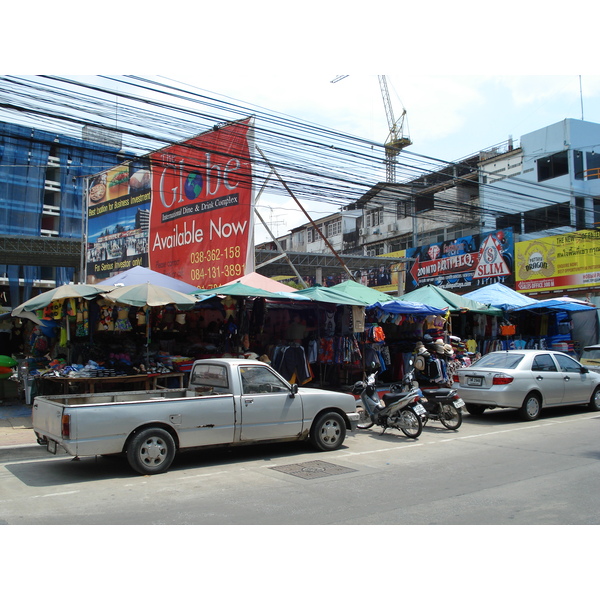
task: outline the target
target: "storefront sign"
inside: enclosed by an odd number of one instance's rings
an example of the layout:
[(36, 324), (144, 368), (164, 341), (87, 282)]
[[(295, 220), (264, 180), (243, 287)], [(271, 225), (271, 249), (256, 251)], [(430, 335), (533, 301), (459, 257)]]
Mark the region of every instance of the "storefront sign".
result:
[(515, 244), (516, 258), (516, 291), (533, 292), (579, 288), (600, 287), (600, 231), (592, 230), (582, 230), (571, 234), (546, 237)]
[(246, 119), (210, 131), (195, 138), (160, 150), (140, 160), (125, 164), (89, 179), (88, 191), (87, 282), (94, 283), (137, 265), (145, 266), (203, 289), (217, 287), (254, 270), (251, 154), (252, 150), (252, 119)]
[(486, 233), (473, 235), (428, 245), (407, 249), (405, 254), (408, 261), (406, 267), (407, 272), (405, 289), (406, 293), (428, 284), (462, 294), (483, 285), (500, 282), (510, 286), (514, 282), (513, 264), (514, 245), (512, 227)]

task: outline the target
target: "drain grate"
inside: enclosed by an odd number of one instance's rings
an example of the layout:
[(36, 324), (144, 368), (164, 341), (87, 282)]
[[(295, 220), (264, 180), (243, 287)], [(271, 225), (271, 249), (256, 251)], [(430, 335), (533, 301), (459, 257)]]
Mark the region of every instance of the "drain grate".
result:
[(304, 479), (315, 479), (334, 475), (338, 475), (357, 471), (354, 469), (348, 468), (318, 460), (274, 467), (269, 467), (273, 470), (275, 470)]

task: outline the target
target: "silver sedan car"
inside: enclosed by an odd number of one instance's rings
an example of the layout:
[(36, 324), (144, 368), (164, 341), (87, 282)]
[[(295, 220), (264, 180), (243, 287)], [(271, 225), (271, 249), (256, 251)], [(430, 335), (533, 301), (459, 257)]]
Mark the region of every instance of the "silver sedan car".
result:
[(592, 410), (600, 411), (600, 374), (592, 372), (576, 360), (564, 353), (547, 350), (508, 350), (489, 353), (470, 366), (461, 368), (454, 377), (454, 387), (465, 402), (467, 410), (472, 414), (482, 414), (486, 408), (518, 408), (524, 420), (533, 420), (538, 418), (542, 408), (578, 404), (588, 404)]

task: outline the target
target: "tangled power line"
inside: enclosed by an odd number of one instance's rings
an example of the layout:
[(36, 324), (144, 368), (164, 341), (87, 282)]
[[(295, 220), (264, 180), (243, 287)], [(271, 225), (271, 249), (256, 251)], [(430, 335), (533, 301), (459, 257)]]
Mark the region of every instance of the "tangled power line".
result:
[[(229, 122), (253, 116), (256, 143), (269, 159), (270, 166), (257, 153), (253, 167), (255, 177), (266, 182), (265, 192), (279, 196), (287, 195), (276, 178), (269, 180), (267, 176), (272, 164), (301, 201), (310, 201), (323, 206), (323, 215), (330, 214), (356, 201), (384, 179), (384, 144), (332, 129), (165, 78), (157, 81), (137, 75), (76, 78), (45, 75), (35, 77), (1, 76), (0, 112), (11, 120), (73, 137), (80, 137), (82, 126), (91, 125), (115, 131), (122, 136), (124, 149), (137, 154), (144, 154), (177, 143), (183, 144), (199, 134)], [(526, 200), (529, 207), (548, 205), (538, 184), (523, 181), (518, 193), (505, 191), (491, 183), (479, 184), (486, 186), (486, 208), (476, 207), (458, 199), (436, 200), (436, 205), (449, 223), (475, 210), (477, 218), (505, 216), (517, 212), (520, 201)], [(437, 174), (455, 163), (403, 150), (396, 164), (396, 181), (401, 185)], [(386, 212), (396, 215), (396, 206), (403, 193), (399, 187), (398, 195), (389, 194), (376, 199)], [(570, 189), (551, 187), (553, 194), (570, 200)]]

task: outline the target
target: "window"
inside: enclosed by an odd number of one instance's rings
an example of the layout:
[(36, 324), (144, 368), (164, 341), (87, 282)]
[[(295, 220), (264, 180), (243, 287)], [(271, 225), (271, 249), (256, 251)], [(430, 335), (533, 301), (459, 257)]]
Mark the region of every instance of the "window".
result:
[(215, 393), (222, 393), (228, 390), (229, 386), (228, 375), (226, 367), (220, 365), (202, 364), (196, 364), (190, 378), (192, 386), (204, 386), (214, 388), (220, 388)]
[(571, 222), (570, 213), (570, 202), (551, 205), (538, 209), (531, 210), (524, 213), (524, 233), (540, 231), (557, 227), (570, 226)]
[(399, 219), (405, 218), (410, 216), (410, 204), (407, 200), (402, 200), (397, 202), (396, 209), (396, 218)]
[(555, 372), (557, 371), (555, 363), (552, 359), (551, 355), (547, 354), (542, 354), (535, 357), (533, 363), (532, 367), (532, 371)]
[(585, 197), (575, 197), (575, 225), (576, 229), (585, 229), (586, 225), (585, 202)]
[(249, 367), (240, 367), (240, 373), (242, 380), (242, 390), (243, 394), (261, 394), (272, 393), (289, 392), (289, 388), (269, 370), (262, 367), (251, 366)]
[(495, 352), (483, 356), (482, 358), (477, 361), (477, 367), (483, 367), (491, 369), (497, 368), (515, 369), (524, 357), (524, 354), (509, 354), (505, 352)]
[(577, 180), (584, 180), (584, 169), (583, 156), (583, 152), (577, 150), (573, 151), (574, 163), (574, 178)]
[(382, 219), (383, 209), (381, 208), (376, 208), (378, 209), (366, 211), (365, 218), (365, 227), (375, 227), (380, 225)]
[(538, 180), (539, 182), (569, 174), (568, 161), (568, 151), (564, 151), (541, 159), (537, 161)]
[(573, 359), (567, 356), (559, 355), (558, 354), (554, 356), (559, 364), (560, 370), (564, 372), (577, 373), (581, 373), (581, 365)]
[(417, 213), (434, 209), (434, 196), (432, 192), (428, 194), (417, 194), (415, 197), (415, 212)]
[(596, 154), (594, 151), (586, 153), (586, 179), (600, 179), (600, 154)]
[(496, 219), (496, 229), (504, 229), (512, 227), (514, 233), (522, 233), (521, 228), (521, 213), (516, 213), (518, 214), (505, 215)]
[(338, 235), (341, 233), (341, 220), (338, 220), (327, 223), (326, 229), (327, 231), (327, 236), (328, 238), (333, 236)]

